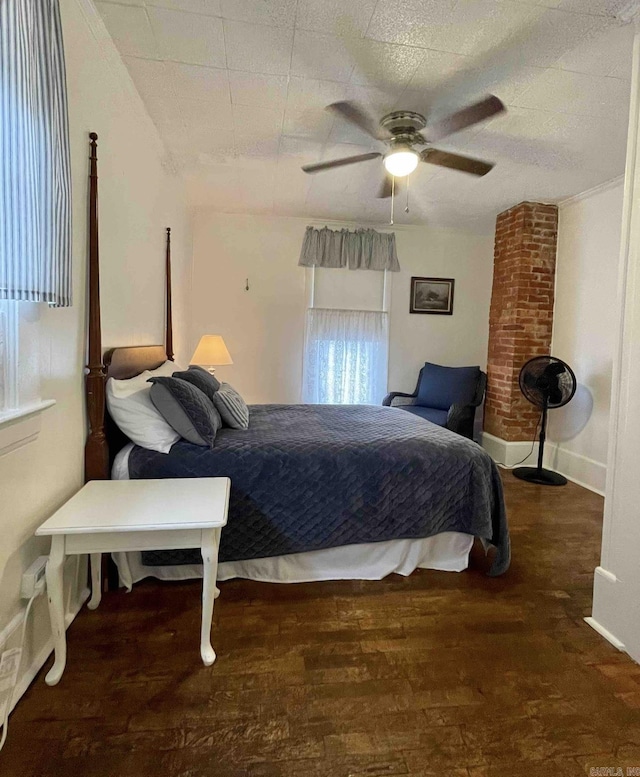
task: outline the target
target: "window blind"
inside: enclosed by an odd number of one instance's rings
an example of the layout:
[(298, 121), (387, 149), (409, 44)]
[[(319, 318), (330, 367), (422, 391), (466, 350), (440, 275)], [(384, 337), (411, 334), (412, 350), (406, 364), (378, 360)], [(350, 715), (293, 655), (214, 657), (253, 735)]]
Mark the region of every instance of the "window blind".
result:
[(0, 299), (29, 300), (64, 306), (71, 305), (71, 193), (66, 80), (62, 32), (58, 0), (1, 0), (0, 5)]

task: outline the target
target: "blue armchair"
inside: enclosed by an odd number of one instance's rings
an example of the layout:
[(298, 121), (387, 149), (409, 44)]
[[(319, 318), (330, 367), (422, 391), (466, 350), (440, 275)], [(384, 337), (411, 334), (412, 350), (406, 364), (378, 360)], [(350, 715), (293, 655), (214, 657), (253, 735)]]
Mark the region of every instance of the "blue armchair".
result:
[(482, 404), (486, 390), (487, 376), (478, 366), (454, 368), (427, 363), (420, 371), (416, 388), (412, 394), (392, 392), (384, 398), (383, 406), (397, 406), (404, 410), (472, 439), (476, 408)]

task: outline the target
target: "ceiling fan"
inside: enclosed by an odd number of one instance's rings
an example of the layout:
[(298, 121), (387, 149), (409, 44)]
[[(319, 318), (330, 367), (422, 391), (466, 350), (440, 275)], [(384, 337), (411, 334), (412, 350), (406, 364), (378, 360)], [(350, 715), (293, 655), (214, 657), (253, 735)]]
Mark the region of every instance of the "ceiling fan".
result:
[[(427, 127), (427, 121), (424, 115), (413, 111), (394, 111), (384, 116), (377, 127), (372, 118), (353, 102), (342, 101), (328, 105), (327, 109), (356, 126), (376, 140), (384, 142), (389, 148), (386, 152), (372, 152), (303, 166), (302, 170), (307, 173), (313, 173), (383, 157), (385, 169), (389, 175), (385, 178), (378, 197), (389, 197), (392, 193), (392, 181), (390, 177), (404, 177), (414, 171), (420, 161), (445, 167), (482, 177), (492, 169), (494, 164), (434, 148), (431, 143), (505, 111), (505, 107), (499, 98), (491, 95), (462, 109), (431, 125), (424, 134), (420, 131)], [(427, 146), (421, 150), (416, 149), (421, 146)]]

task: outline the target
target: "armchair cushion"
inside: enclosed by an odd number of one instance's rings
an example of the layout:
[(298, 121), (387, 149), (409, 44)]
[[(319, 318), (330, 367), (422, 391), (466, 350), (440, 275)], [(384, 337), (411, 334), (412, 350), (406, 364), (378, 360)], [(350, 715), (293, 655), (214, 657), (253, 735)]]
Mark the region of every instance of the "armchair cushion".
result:
[(417, 392), (416, 405), (427, 408), (432, 408), (442, 411), (448, 411), (453, 404), (468, 405), (473, 403), (481, 372), (479, 366), (451, 368), (426, 362), (421, 372), (421, 377)]
[(415, 415), (423, 418), (439, 426), (445, 427), (447, 423), (448, 411), (414, 405), (404, 405), (402, 409)]

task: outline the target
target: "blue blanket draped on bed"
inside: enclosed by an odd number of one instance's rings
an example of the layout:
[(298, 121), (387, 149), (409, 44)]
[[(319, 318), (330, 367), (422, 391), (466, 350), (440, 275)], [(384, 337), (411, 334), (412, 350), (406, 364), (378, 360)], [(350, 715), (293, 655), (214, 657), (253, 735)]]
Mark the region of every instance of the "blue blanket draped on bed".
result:
[[(232, 478), (228, 524), (221, 534), (220, 561), (251, 559), (385, 540), (428, 537), (446, 531), (466, 532), (493, 544), (498, 550), (489, 574), (500, 575), (509, 567), (510, 547), (501, 480), (494, 462), (478, 444), (397, 408), (365, 406), (293, 405), (259, 405), (250, 407), (250, 429), (243, 431), (224, 428), (218, 433), (213, 450), (180, 441), (166, 455), (134, 446), (129, 459), (130, 478), (208, 477), (225, 476)], [(194, 563), (201, 561), (197, 551), (181, 551), (182, 558), (164, 551), (142, 554), (145, 564)]]

